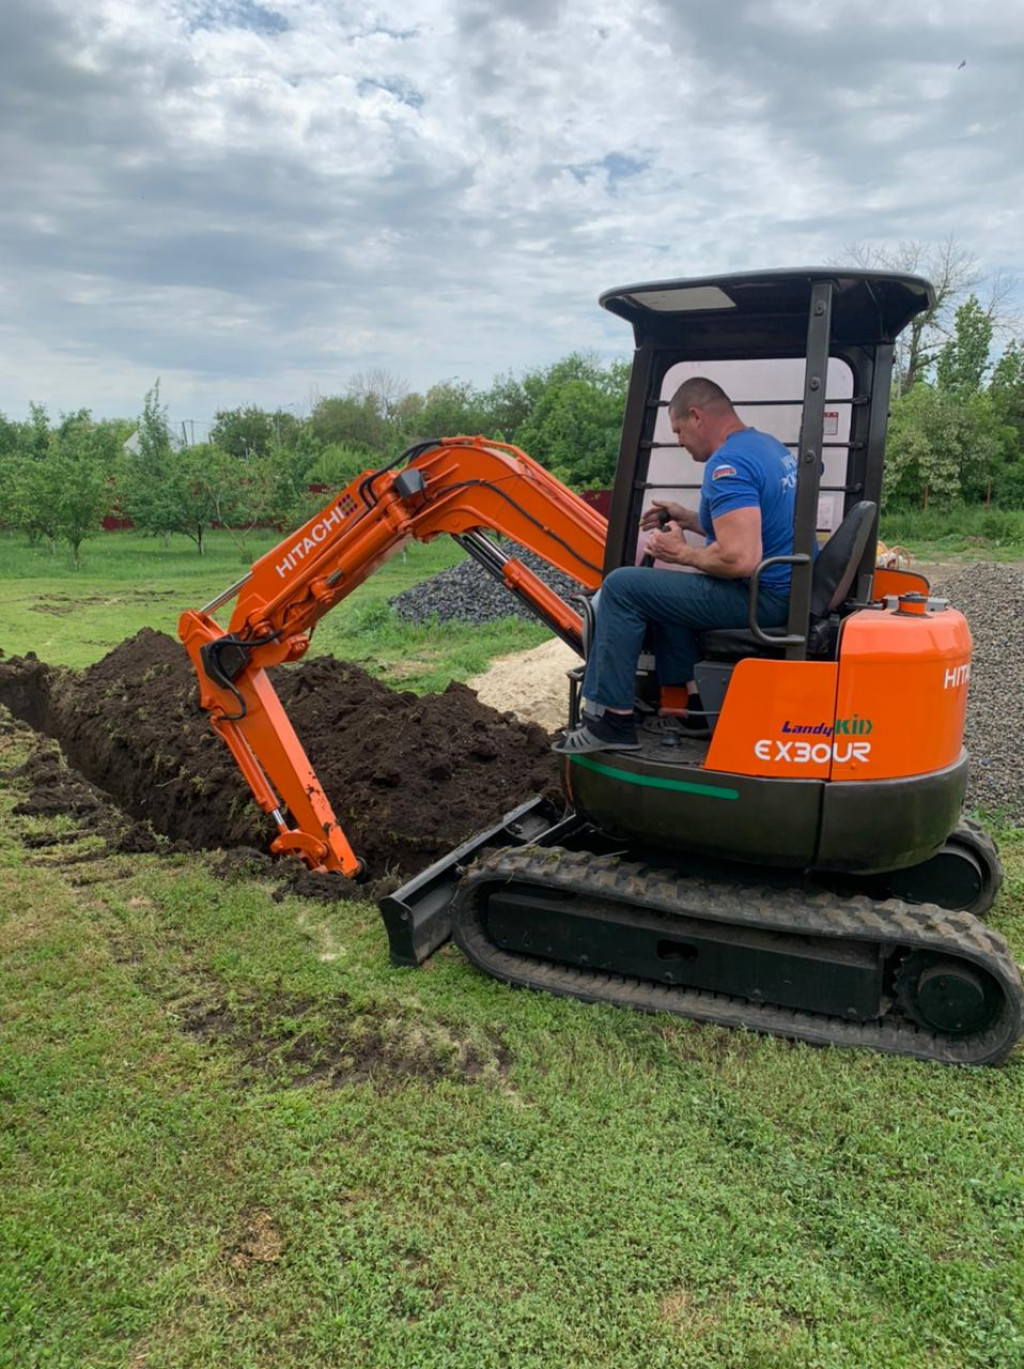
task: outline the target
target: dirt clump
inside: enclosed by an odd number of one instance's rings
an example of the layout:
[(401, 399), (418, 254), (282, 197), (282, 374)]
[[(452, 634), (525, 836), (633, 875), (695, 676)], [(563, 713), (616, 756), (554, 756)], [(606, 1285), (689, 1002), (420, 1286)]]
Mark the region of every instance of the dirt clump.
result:
[(109, 827), (111, 819), (109, 800), (82, 776), (69, 768), (53, 742), (36, 748), (16, 774), (29, 795), (14, 805), (12, 812), (18, 816), (46, 818), (61, 815), (76, 816), (85, 827)]
[[(272, 671), (273, 682), (349, 839), (374, 880), (414, 875), (534, 793), (559, 794), (558, 769), (546, 731), (484, 706), (466, 686), (452, 683), (443, 694), (419, 696), (389, 689), (353, 663), (322, 657)], [(36, 729), (58, 740), (66, 758), (67, 812), (81, 802), (74, 770), (112, 799), (136, 823), (121, 838), (141, 850), (158, 835), (191, 848), (265, 848), (274, 835), (274, 825), (256, 807), (227, 747), (216, 737), (199, 705), (194, 673), (182, 645), (164, 634), (145, 629), (82, 672), (50, 667), (30, 656), (0, 660), (0, 702)], [(60, 785), (50, 788), (50, 802), (60, 804)]]

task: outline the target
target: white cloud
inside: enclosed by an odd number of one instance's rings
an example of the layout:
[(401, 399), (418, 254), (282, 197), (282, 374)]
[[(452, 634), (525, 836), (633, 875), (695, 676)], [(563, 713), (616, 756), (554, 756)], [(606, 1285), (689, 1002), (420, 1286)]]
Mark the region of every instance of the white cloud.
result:
[(740, 3), (642, 3), (627, 11), (610, 0), (513, 0), (502, 7), (434, 0), (384, 0), (372, 10), (328, 0), (97, 0), (43, 0), (8, 17), (0, 57), (0, 146), (6, 186), (0, 213), (0, 326), (6, 345), (0, 409), (20, 415), (30, 400), (130, 414), (158, 373), (175, 416), (203, 419), (233, 402), (298, 403), (312, 386), (329, 393), (354, 372), (382, 365), (421, 386), (453, 374), (485, 383), (497, 372), (550, 360), (577, 346), (626, 353), (629, 330), (596, 309), (599, 291), (631, 280), (829, 260), (849, 241), (956, 236), (990, 268), (1024, 273), (1018, 219), (1024, 183), (1017, 149), (1024, 20), (1017, 0), (980, 0), (969, 9), (943, 0)]

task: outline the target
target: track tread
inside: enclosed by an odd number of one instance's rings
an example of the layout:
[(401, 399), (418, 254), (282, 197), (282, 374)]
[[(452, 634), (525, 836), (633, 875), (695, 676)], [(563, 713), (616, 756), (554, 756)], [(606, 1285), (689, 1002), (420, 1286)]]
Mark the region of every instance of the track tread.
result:
[[(616, 857), (552, 847), (529, 847), (488, 853), (466, 872), (453, 903), (454, 936), (471, 961), (488, 973), (507, 982), (591, 1001), (604, 1001), (648, 1011), (668, 1011), (699, 1020), (776, 1034), (817, 1044), (863, 1047), (947, 1063), (996, 1064), (1005, 1059), (1024, 1028), (1024, 993), (1019, 972), (1003, 937), (970, 914), (891, 898), (879, 903), (861, 895), (846, 899), (824, 890), (812, 894), (690, 877)], [(518, 881), (591, 897), (596, 895), (672, 918), (677, 915), (767, 930), (927, 950), (966, 960), (990, 973), (1004, 993), (1004, 1009), (988, 1031), (958, 1039), (928, 1031), (901, 1017), (862, 1023), (723, 995), (544, 961), (496, 947), (485, 934), (480, 917), (481, 898), (489, 885)]]
[(947, 840), (947, 844), (966, 846), (981, 863), (987, 875), (986, 884), (973, 906), (973, 911), (979, 916), (993, 906), (1003, 884), (1004, 873), (995, 842), (980, 823), (962, 815), (956, 827)]

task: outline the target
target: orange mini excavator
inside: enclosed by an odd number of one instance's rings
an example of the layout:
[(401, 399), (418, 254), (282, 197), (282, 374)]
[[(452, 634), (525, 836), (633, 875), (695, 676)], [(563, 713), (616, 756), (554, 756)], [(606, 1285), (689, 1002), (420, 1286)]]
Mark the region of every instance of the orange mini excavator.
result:
[[(451, 936), (481, 969), (512, 984), (835, 1045), (857, 1045), (951, 1063), (1000, 1063), (1024, 1028), (1024, 990), (1005, 941), (981, 921), (1002, 882), (996, 850), (981, 828), (961, 817), (968, 765), (962, 742), (972, 649), (967, 621), (916, 573), (875, 569), (875, 554), (894, 339), (935, 298), (927, 282), (909, 275), (828, 269), (783, 271), (640, 284), (607, 292), (600, 303), (633, 325), (636, 345), (609, 522), (517, 448), (473, 436), (425, 442), (358, 478), (205, 609), (184, 613), (179, 630), (199, 676), (200, 700), (277, 831), (271, 850), (356, 878), (362, 870), (268, 679), (267, 668), (302, 657), (315, 623), (406, 542), (448, 534), (585, 658), (604, 573), (643, 560), (641, 513), (656, 496), (696, 505), (701, 471), (674, 443), (666, 403), (685, 377), (705, 374), (721, 384), (746, 422), (773, 433), (798, 456), (790, 618), (782, 629), (762, 629), (753, 613), (764, 562), (751, 578), (749, 628), (705, 632), (696, 676), (712, 735), (699, 741), (682, 730), (648, 652), (636, 670), (641, 750), (566, 757), (564, 809), (535, 797), (381, 902), (393, 964), (416, 966)], [(567, 604), (488, 533), (524, 544), (592, 592)], [(567, 723), (578, 720), (582, 665), (569, 673)], [(227, 629), (212, 615), (236, 599)]]

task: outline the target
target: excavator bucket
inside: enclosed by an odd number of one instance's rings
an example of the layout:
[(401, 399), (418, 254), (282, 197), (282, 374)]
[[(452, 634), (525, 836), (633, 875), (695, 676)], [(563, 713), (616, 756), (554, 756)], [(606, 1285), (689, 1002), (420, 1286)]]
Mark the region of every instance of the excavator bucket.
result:
[(564, 817), (560, 809), (541, 796), (535, 796), (505, 815), (498, 824), (478, 833), (393, 893), (380, 900), (379, 907), (388, 933), (391, 963), (397, 967), (417, 967), (448, 940), (452, 930), (450, 907), (458, 886), (468, 867), (483, 853), (501, 848), (554, 844), (563, 841), (581, 822), (575, 815)]

